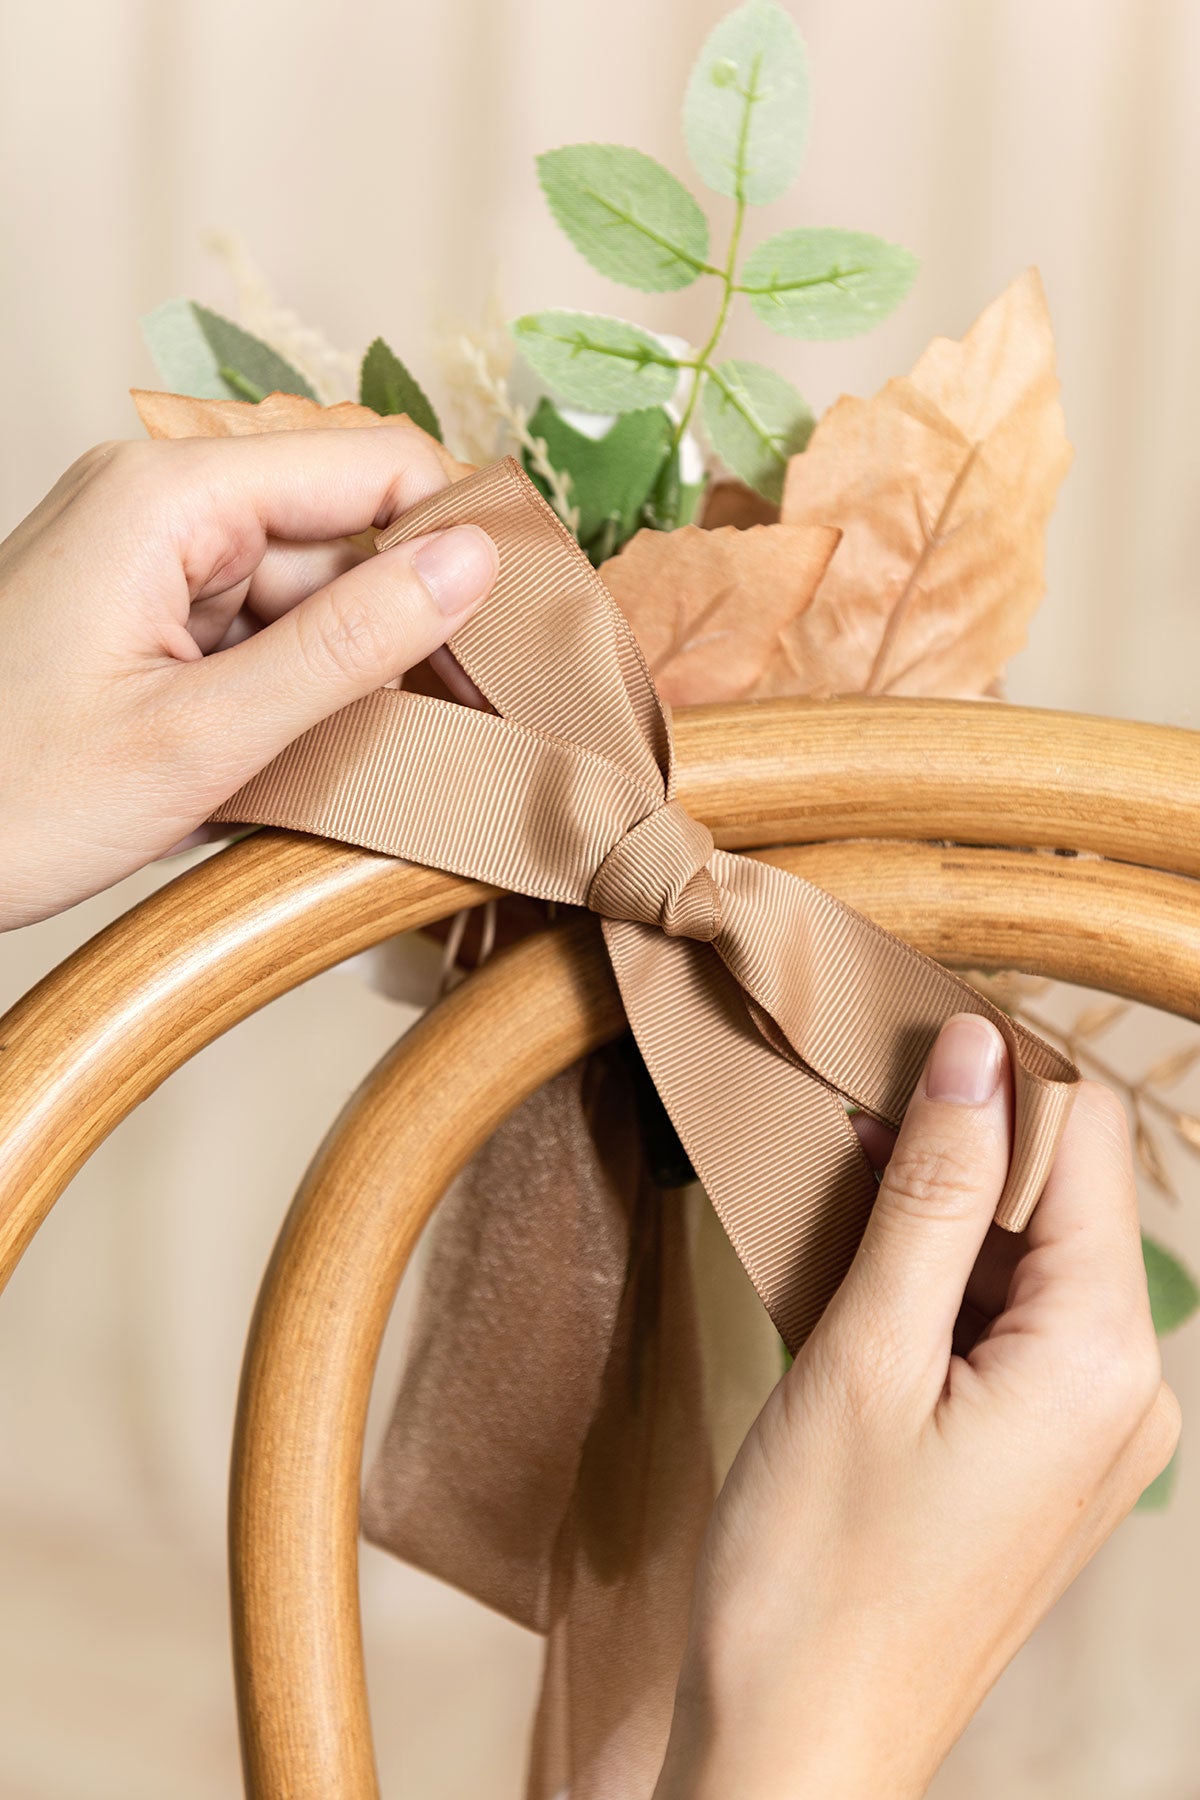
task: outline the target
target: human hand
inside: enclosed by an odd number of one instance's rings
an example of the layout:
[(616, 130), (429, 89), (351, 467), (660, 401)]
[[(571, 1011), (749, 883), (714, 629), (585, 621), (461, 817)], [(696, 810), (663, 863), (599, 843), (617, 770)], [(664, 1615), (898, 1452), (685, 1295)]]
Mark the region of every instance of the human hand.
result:
[(890, 1156), (865, 1238), (842, 1289), (759, 1417), (720, 1493), (697, 1578), (691, 1633), (658, 1800), (910, 1799), (920, 1795), (991, 1684), (1040, 1619), (1168, 1461), (1179, 1435), (1178, 1402), (1162, 1382), (1139, 1241), (1136, 1198), (1124, 1111), (1106, 1088), (1083, 1083), (1042, 1200), (1021, 1238), (989, 1228), (1007, 1168), (1011, 1131), (1003, 1039), (987, 1020), (964, 1014), (943, 1029)]
[(45, 917), (109, 885), (173, 847), (294, 738), (330, 714), (380, 687), (433, 652), (489, 592), (498, 566), (493, 541), (474, 525), (433, 533), (372, 556), (346, 541), (350, 534), (382, 526), (446, 484), (446, 477), (425, 435), (404, 421), (371, 428), (105, 445), (83, 457), (0, 548), (0, 930)]

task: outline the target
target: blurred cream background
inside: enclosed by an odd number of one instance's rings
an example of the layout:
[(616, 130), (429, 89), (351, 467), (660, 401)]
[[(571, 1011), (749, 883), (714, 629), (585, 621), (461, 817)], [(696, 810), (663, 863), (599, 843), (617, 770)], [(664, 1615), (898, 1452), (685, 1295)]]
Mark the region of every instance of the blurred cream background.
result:
[[(698, 329), (700, 292), (631, 300), (590, 271), (550, 223), (533, 176), (535, 150), (585, 137), (634, 142), (687, 174), (676, 109), (690, 59), (725, 0), (341, 0), (62, 0), (52, 8), (11, 0), (0, 15), (0, 285), (6, 424), (0, 436), (0, 530), (7, 530), (89, 442), (137, 430), (125, 388), (153, 382), (136, 315), (177, 292), (230, 308), (229, 280), (203, 246), (213, 227), (239, 234), (285, 300), (342, 346), (359, 349), (380, 330), (422, 372), (431, 319), (477, 316), (495, 283), (508, 314), (553, 303), (624, 310), (659, 328)], [(1200, 6), (1174, 0), (791, 0), (813, 55), (816, 112), (807, 166), (795, 193), (754, 223), (763, 233), (799, 220), (872, 229), (913, 247), (924, 263), (915, 294), (882, 330), (846, 345), (794, 345), (740, 316), (729, 351), (779, 363), (819, 406), (906, 369), (933, 333), (957, 334), (1025, 263), (1041, 265), (1058, 333), (1065, 405), (1078, 456), (1052, 529), (1049, 599), (1010, 681), (1013, 698), (1197, 725), (1200, 335), (1194, 326), (1200, 273)], [(279, 1002), (198, 1057), (119, 1130), (77, 1180), (0, 1304), (0, 1793), (8, 1800), (211, 1800), (238, 1790), (222, 1581), (225, 1463), (241, 1342), (258, 1278), (282, 1212), (327, 1120), (409, 1017), (343, 970)], [(1200, 1790), (1200, 1570), (1195, 1545), (1200, 1473), (1186, 1460), (1171, 1512), (1129, 1521), (1007, 1675), (936, 1784), (939, 1800), (1193, 1800)], [(393, 1795), (515, 1797), (538, 1646), (514, 1628), (368, 1550), (365, 1587), (384, 1790)], [(0, 1006), (166, 875), (158, 869), (58, 920), (0, 941)], [(1183, 1209), (1147, 1198), (1147, 1223), (1200, 1264), (1200, 1168), (1180, 1167)], [(1168, 1368), (1186, 1403), (1200, 1388), (1200, 1327), (1168, 1345)], [(1131, 1031), (1175, 1043), (1181, 1029), (1142, 1021)]]

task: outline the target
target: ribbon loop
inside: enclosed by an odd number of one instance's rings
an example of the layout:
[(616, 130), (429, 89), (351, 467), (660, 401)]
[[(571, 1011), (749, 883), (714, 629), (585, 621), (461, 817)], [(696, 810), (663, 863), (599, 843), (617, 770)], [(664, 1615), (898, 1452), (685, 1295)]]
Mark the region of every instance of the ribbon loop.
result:
[(709, 830), (690, 816), (678, 801), (670, 800), (657, 807), (617, 841), (603, 861), (588, 889), (587, 906), (606, 918), (658, 926), (669, 936), (686, 936), (702, 942), (712, 942), (721, 930), (721, 891), (707, 865), (715, 846)]

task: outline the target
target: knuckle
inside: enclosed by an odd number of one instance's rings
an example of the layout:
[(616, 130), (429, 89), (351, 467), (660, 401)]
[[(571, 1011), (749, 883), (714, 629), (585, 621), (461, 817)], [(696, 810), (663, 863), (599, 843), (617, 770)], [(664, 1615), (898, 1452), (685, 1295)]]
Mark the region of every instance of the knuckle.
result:
[(883, 1184), (889, 1204), (894, 1211), (919, 1218), (952, 1215), (975, 1197), (981, 1184), (978, 1164), (966, 1147), (944, 1142), (931, 1143), (926, 1141), (908, 1144), (899, 1143), (887, 1167)]
[(397, 471), (387, 486), (373, 523), (377, 529), (386, 527), (420, 501), (439, 491), (448, 484), (448, 475), (437, 446), (424, 431), (406, 416), (391, 416), (378, 428), (395, 445), (398, 461)]
[(124, 479), (133, 471), (143, 466), (151, 446), (140, 441), (112, 439), (101, 442), (91, 447), (79, 457), (67, 472), (67, 478), (81, 485), (101, 479)]
[(1113, 1447), (1123, 1444), (1152, 1411), (1162, 1383), (1162, 1365), (1157, 1341), (1149, 1327), (1129, 1329), (1129, 1323), (1113, 1313), (1093, 1325), (1064, 1369), (1066, 1409), (1079, 1421), (1086, 1421), (1097, 1439)]
[(1131, 1503), (1164, 1472), (1178, 1448), (1181, 1426), (1181, 1413), (1179, 1403), (1172, 1390), (1161, 1382), (1150, 1413), (1132, 1439), (1123, 1460), (1128, 1482), (1128, 1498)]
[(1152, 1460), (1158, 1464), (1155, 1473), (1161, 1473), (1178, 1448), (1182, 1430), (1182, 1409), (1174, 1390), (1164, 1382), (1160, 1382), (1159, 1387), (1151, 1413), (1152, 1427)]
[(395, 650), (392, 636), (379, 612), (364, 603), (361, 596), (339, 594), (336, 587), (328, 590), (320, 607), (307, 611), (302, 606), (296, 614), (300, 653), (309, 671), (320, 681), (333, 676), (355, 680), (373, 678), (388, 670)]

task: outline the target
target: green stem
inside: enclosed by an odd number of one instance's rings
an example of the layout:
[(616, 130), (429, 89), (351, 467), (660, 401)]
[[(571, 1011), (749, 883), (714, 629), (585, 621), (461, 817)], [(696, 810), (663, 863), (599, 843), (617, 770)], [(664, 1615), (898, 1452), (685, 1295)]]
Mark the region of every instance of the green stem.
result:
[(694, 412), (699, 395), (702, 377), (709, 370), (711, 358), (723, 333), (735, 288), (733, 278), (744, 218), (746, 203), (740, 192), (740, 184), (726, 265), (721, 272), (722, 294), (715, 323), (708, 339), (693, 361), (688, 364), (694, 372), (689, 396), (669, 445), (668, 456), (672, 458), (676, 455)]
[(221, 378), (245, 400), (259, 404), (265, 397), (265, 391), (235, 368), (228, 365), (220, 365), (219, 372)]
[(760, 98), (757, 88), (760, 61), (756, 58), (751, 70), (748, 88), (741, 90), (745, 104), (740, 128), (735, 169), (735, 212), (725, 264), (719, 272), (722, 283), (722, 294), (715, 323), (708, 339), (690, 365), (694, 371), (690, 394), (668, 447), (667, 466), (676, 457), (695, 410), (703, 379), (710, 369), (712, 357), (723, 333), (736, 285), (737, 258), (746, 211), (745, 184), (745, 161), (750, 122), (754, 107)]

